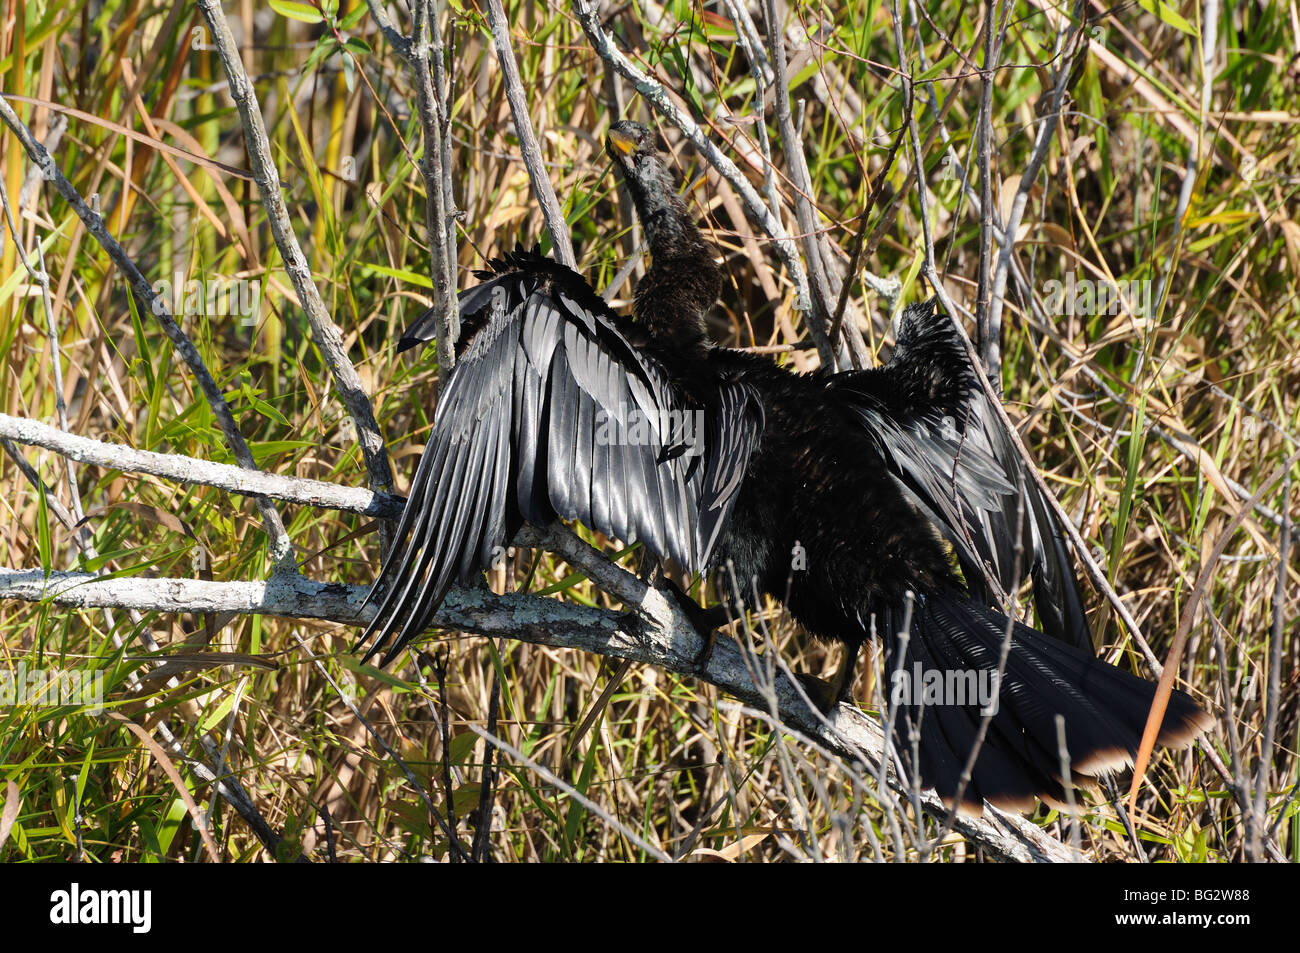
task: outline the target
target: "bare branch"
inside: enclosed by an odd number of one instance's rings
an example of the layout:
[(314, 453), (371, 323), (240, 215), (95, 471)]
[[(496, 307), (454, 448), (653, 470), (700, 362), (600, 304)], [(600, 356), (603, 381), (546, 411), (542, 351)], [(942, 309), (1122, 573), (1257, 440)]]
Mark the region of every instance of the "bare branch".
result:
[(320, 481), (251, 470), (227, 464), (214, 463), (183, 455), (145, 451), (71, 434), (35, 421), (0, 414), (0, 438), (53, 451), (71, 460), (121, 471), (148, 474), (187, 484), (205, 485), (245, 496), (273, 498), (289, 502), (341, 510), (384, 519), (399, 518), (403, 504), (402, 497)]
[(510, 40), (509, 29), (500, 0), (488, 0), (488, 11), (492, 34), (523, 159), (556, 254), (560, 261), (571, 268), (577, 267), (568, 227), (546, 169), (539, 145), (533, 130), (528, 107)]
[(330, 369), (341, 401), (354, 423), (372, 490), (387, 492), (393, 488), (393, 477), (386, 448), (368, 397), (344, 347), (341, 333), (326, 310), (290, 220), (262, 114), (219, 0), (197, 0), (226, 73), (230, 94), (241, 116), (247, 152), (271, 232), (325, 362)]
[[(1070, 18), (1063, 18), (1058, 33), (1055, 55), (1056, 83), (1049, 96), (1045, 93), (1046, 106), (1037, 110), (1040, 120), (1034, 149), (1024, 169), (1003, 230), (1005, 236), (993, 281), (987, 330), (988, 340), (994, 348), (1000, 338), (1001, 320), (1007, 280), (1017, 232), (1029, 195), (1055, 134), (1066, 89), (1078, 57), (1085, 55), (1088, 47), (1083, 30), (1083, 1), (1076, 0)], [(989, 365), (988, 372), (997, 375), (997, 365)]]
[[(1248, 829), (1247, 851), (1252, 861), (1258, 860), (1267, 822), (1266, 804), (1274, 758), (1274, 745), (1281, 708), (1281, 682), (1283, 662), (1285, 605), (1287, 598), (1287, 576), (1290, 535), (1289, 513), (1284, 510), (1284, 518), (1279, 541), (1279, 562), (1273, 602), (1273, 618), (1269, 638), (1269, 663), (1265, 701), (1265, 728), (1260, 747), (1260, 760), (1256, 771), (1254, 799)], [(1289, 473), (1284, 477), (1282, 499), (1290, 499), (1291, 486)]]
[(993, 200), (991, 156), (991, 138), (994, 72), (998, 54), (997, 31), (997, 16), (998, 0), (987, 0), (985, 5), (984, 40), (984, 61), (980, 73), (981, 97), (976, 129), (981, 211), (979, 244), (978, 280), (976, 302), (976, 346), (996, 384), (1000, 379), (1000, 341), (990, 331), (990, 299), (992, 287), (991, 264), (993, 236)]
[[(791, 111), (783, 33), (777, 16), (775, 0), (765, 0), (764, 15), (766, 19), (768, 45), (774, 77), (774, 112), (793, 189), (793, 200), (808, 269), (811, 297), (811, 312), (808, 325), (820, 352), (829, 351), (833, 358), (826, 366), (833, 370), (837, 365), (834, 356), (834, 344), (829, 335), (832, 319), (832, 301), (837, 297), (829, 283), (819, 241), (820, 225), (812, 199), (813, 187), (801, 141), (796, 131)], [(822, 353), (822, 361), (826, 363), (826, 354)]]

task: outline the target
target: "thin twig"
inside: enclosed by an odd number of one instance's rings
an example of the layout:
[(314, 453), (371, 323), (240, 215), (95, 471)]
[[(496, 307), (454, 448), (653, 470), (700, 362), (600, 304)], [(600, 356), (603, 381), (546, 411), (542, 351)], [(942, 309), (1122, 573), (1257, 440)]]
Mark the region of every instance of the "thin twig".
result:
[(990, 328), (991, 262), (993, 236), (993, 200), (992, 195), (991, 142), (993, 83), (998, 51), (997, 36), (997, 14), (998, 0), (986, 0), (984, 19), (984, 61), (980, 73), (981, 97), (976, 129), (976, 143), (980, 188), (981, 216), (979, 242), (978, 279), (976, 301), (976, 346), (995, 381), (999, 381), (1000, 353), (999, 341), (992, 336)]
[[(1285, 607), (1287, 596), (1287, 576), (1290, 535), (1289, 510), (1284, 506), (1283, 513), (1284, 518), (1279, 541), (1279, 561), (1273, 601), (1273, 617), (1269, 640), (1269, 666), (1265, 704), (1265, 726), (1260, 745), (1260, 757), (1256, 772), (1253, 809), (1250, 820), (1247, 847), (1251, 861), (1258, 861), (1267, 818), (1266, 812), (1267, 798), (1274, 759), (1273, 751), (1281, 709), (1281, 678), (1283, 658)], [(1282, 499), (1289, 502), (1291, 484), (1289, 472), (1283, 479)]]
[(530, 758), (496, 735), (470, 722), (468, 727), (491, 745), (530, 769), (548, 783), (553, 785), (581, 804), (589, 811), (599, 817), (648, 854), (661, 862), (672, 863), (673, 858), (645, 840), (604, 809), (538, 762)]
[[(486, 862), (491, 831), (492, 809), (495, 796), (497, 774), (495, 752), (495, 746), (487, 744), (485, 762), (482, 770), (475, 832), (471, 848), (472, 859), (478, 863)], [(495, 664), (489, 700), (487, 730), (491, 735), (496, 735), (501, 689), (499, 673)], [(505, 639), (497, 639), (494, 661), (499, 661), (505, 647)]]
[[(1003, 230), (1006, 239), (1002, 246), (992, 287), (987, 334), (991, 346), (1000, 339), (1001, 319), (1007, 280), (1017, 232), (1029, 195), (1055, 135), (1066, 90), (1078, 58), (1086, 54), (1088, 47), (1083, 29), (1083, 0), (1075, 0), (1071, 17), (1063, 21), (1057, 36), (1056, 53), (1053, 60), (1057, 80), (1049, 95), (1045, 92), (1037, 112), (1041, 119), (1034, 148), (1024, 169)], [(998, 376), (1000, 364), (988, 364), (988, 373)]]
[(487, 0), (488, 14), (494, 45), (503, 76), (506, 94), (520, 146), (521, 154), (556, 254), (560, 261), (571, 268), (576, 268), (576, 261), (568, 227), (553, 187), (548, 176), (537, 139), (532, 127), (529, 111), (510, 38), (506, 17), (500, 0)]
[(292, 636), (304, 654), (334, 691), (342, 703), (363, 726), (377, 744), (402, 773), (423, 802), (429, 814), (447, 839), (449, 851), (463, 861), (468, 859), (464, 849), (454, 831), (438, 811), (425, 787), (402, 758), (370, 723), (355, 705), (347, 693), (338, 685), (320, 659), (310, 649), (297, 632), (291, 632)]

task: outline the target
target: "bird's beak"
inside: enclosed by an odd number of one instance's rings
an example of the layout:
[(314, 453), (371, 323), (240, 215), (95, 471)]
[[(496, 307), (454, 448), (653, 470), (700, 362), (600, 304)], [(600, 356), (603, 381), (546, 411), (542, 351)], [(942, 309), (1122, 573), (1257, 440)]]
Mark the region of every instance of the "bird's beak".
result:
[(612, 148), (624, 155), (630, 155), (635, 152), (637, 145), (636, 141), (634, 137), (620, 130), (612, 129), (608, 132), (607, 141)]

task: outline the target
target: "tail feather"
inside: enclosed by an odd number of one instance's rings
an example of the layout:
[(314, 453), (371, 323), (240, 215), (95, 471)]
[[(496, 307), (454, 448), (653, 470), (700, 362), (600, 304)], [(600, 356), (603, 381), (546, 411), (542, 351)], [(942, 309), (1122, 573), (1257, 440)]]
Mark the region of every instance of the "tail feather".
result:
[[(1020, 810), (1031, 809), (1038, 794), (1064, 794), (1058, 782), (1037, 768), (1039, 760), (1033, 740), (1022, 733), (1007, 709), (999, 707), (991, 720), (978, 758), (962, 798), (962, 810), (978, 812), (984, 798)], [(950, 699), (921, 697), (922, 704), (909, 706), (900, 714), (908, 728), (920, 727), (921, 779), (929, 784), (929, 779), (951, 779), (951, 783), (934, 783), (944, 797), (953, 797), (961, 774), (975, 743), (982, 714), (982, 706), (943, 704)], [(923, 672), (958, 672), (980, 666), (961, 650), (951, 619), (935, 618), (934, 624), (920, 625), (914, 622), (905, 670), (912, 671), (919, 661)], [(987, 671), (996, 671), (997, 657), (985, 658)]]
[[(1106, 664), (1082, 649), (1047, 637), (1018, 622), (1011, 622), (1011, 643), (1000, 684), (996, 676), (1008, 619), (953, 592), (918, 599), (902, 660), (889, 658), (886, 670), (891, 673), (889, 700), (894, 707), (894, 743), (905, 768), (951, 803), (986, 710), (993, 713), (959, 806), (963, 811), (978, 812), (982, 801), (1021, 810), (1031, 807), (1035, 796), (1060, 807), (1066, 800), (1067, 787), (1089, 787), (1097, 776), (1133, 764), (1155, 692), (1155, 684)], [(1210, 725), (1212, 720), (1185, 692), (1173, 691), (1158, 739), (1168, 747), (1185, 747)], [(1064, 717), (1068, 776), (1063, 776), (1056, 715)]]

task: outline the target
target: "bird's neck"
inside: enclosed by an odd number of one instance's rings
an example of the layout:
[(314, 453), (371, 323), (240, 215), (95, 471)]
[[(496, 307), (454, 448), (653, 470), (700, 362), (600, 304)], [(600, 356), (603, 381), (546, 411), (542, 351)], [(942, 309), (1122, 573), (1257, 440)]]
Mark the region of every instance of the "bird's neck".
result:
[(650, 325), (658, 336), (683, 344), (706, 339), (704, 316), (713, 306), (721, 289), (721, 274), (713, 260), (712, 250), (704, 240), (688, 208), (676, 191), (666, 167), (658, 164), (639, 180), (629, 180), (628, 184), (652, 255), (652, 265), (638, 286), (635, 305), (638, 318)]
[(703, 239), (685, 204), (677, 192), (667, 167), (660, 162), (651, 160), (641, 167), (636, 175), (628, 177), (627, 184), (637, 210), (638, 217), (645, 231), (652, 255), (656, 258), (669, 258), (695, 253), (704, 248)]

